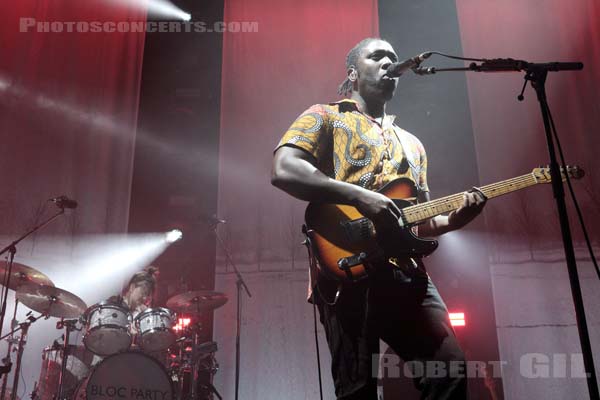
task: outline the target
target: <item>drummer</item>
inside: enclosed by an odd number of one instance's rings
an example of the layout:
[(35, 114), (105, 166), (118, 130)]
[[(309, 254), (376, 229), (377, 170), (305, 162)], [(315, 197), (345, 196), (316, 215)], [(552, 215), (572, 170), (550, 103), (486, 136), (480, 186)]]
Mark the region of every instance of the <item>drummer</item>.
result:
[(107, 302), (121, 306), (129, 310), (134, 318), (140, 313), (151, 307), (156, 288), (158, 272), (158, 268), (154, 266), (148, 266), (143, 270), (136, 273), (132, 276), (120, 295), (110, 297)]

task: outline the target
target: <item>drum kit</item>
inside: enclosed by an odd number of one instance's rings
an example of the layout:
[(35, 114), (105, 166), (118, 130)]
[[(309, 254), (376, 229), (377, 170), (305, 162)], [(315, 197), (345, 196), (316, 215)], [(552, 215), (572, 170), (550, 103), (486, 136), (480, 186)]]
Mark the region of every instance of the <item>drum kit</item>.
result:
[[(0, 400), (8, 399), (15, 400), (23, 350), (29, 325), (40, 318), (59, 318), (57, 329), (63, 330), (62, 343), (57, 340), (43, 350), (40, 378), (31, 394), (33, 400), (91, 400), (104, 399), (199, 400), (221, 398), (211, 382), (219, 367), (215, 358), (216, 342), (201, 342), (202, 325), (199, 320), (202, 314), (224, 305), (228, 300), (225, 294), (211, 291), (189, 291), (170, 297), (165, 307), (149, 308), (133, 317), (132, 313), (122, 305), (109, 302), (102, 302), (89, 307), (77, 295), (56, 287), (46, 275), (26, 265), (13, 263), (9, 288), (16, 292), (12, 331), (0, 339), (8, 338), (9, 348), (5, 363), (9, 363), (13, 345), (17, 345), (15, 375), (12, 390), (7, 389), (7, 373), (3, 379)], [(27, 321), (16, 324), (16, 309), (20, 303), (42, 315), (34, 318), (29, 311)], [(69, 344), (69, 336), (74, 331), (83, 331), (83, 345)], [(0, 277), (7, 271), (6, 264), (0, 262)], [(14, 334), (21, 330), (20, 340), (16, 340)]]

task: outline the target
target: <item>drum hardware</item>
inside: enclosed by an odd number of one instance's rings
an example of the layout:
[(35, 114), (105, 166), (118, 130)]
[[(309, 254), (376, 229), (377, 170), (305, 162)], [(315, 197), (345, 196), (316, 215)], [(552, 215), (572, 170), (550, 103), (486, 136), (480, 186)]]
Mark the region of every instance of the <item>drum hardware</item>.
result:
[[(20, 331), (22, 332), (18, 341), (17, 356), (14, 373), (13, 386), (10, 391), (11, 395), (11, 400), (15, 400), (20, 376), (22, 356), (27, 340), (27, 334), (30, 325), (45, 316), (43, 314), (36, 317), (31, 316), (32, 312), (28, 312), (26, 315), (26, 320), (21, 323), (16, 323), (17, 326), (8, 333), (2, 337), (0, 337), (0, 341), (8, 338), (9, 346), (10, 349), (16, 342), (14, 334)], [(2, 395), (6, 396), (6, 387), (3, 381)], [(7, 358), (8, 365), (12, 365), (10, 361), (10, 353), (8, 353)], [(6, 374), (11, 370), (9, 369)], [(13, 319), (13, 321), (17, 321)]]
[[(4, 261), (0, 261), (0, 275), (6, 278), (4, 283), (5, 287), (14, 290), (18, 290), (22, 287), (28, 285), (43, 284), (49, 286), (54, 286), (53, 282), (44, 274), (34, 268), (18, 263), (8, 263)], [(0, 399), (4, 399), (6, 394), (7, 376), (11, 369), (12, 365), (10, 357), (13, 345), (18, 341), (9, 341), (7, 352), (7, 356), (3, 360), (5, 366), (0, 368), (0, 376), (4, 375), (2, 381), (2, 388), (0, 391)], [(11, 329), (15, 329), (17, 325), (16, 318), (18, 303), (18, 299), (15, 299), (15, 306), (11, 323)], [(3, 302), (2, 311), (2, 320), (3, 322), (6, 309)]]
[(16, 293), (16, 299), (33, 310), (40, 312), (42, 315), (62, 318), (57, 324), (57, 329), (65, 328), (66, 332), (64, 336), (64, 345), (58, 391), (55, 398), (63, 400), (63, 388), (64, 378), (69, 351), (69, 337), (72, 330), (76, 330), (75, 326), (77, 319), (66, 320), (65, 318), (78, 318), (86, 308), (85, 303), (77, 296), (65, 290), (52, 286), (41, 284), (26, 284), (19, 287)]
[[(190, 324), (186, 329), (183, 336), (176, 341), (176, 345), (171, 348), (169, 369), (173, 380), (178, 390), (178, 395), (180, 400), (195, 400), (204, 399), (212, 393), (216, 391), (210, 382), (213, 375), (217, 372), (219, 367), (213, 354), (219, 349), (216, 342), (209, 342), (199, 343), (200, 323), (195, 324)], [(217, 397), (221, 398), (219, 392), (216, 392)], [(173, 353), (176, 349), (177, 354)]]
[[(182, 337), (177, 339), (178, 355), (171, 354), (171, 369), (173, 378), (177, 385), (181, 400), (198, 400), (214, 394), (220, 399), (222, 398), (210, 381), (213, 375), (217, 372), (219, 367), (214, 356), (217, 349), (217, 342), (199, 343), (199, 334), (202, 328), (200, 322), (195, 322), (188, 325), (179, 327)], [(187, 320), (181, 317), (186, 314), (197, 318), (201, 313), (214, 310), (224, 305), (229, 300), (224, 293), (204, 290), (189, 291), (172, 296), (166, 303), (167, 307), (178, 312), (181, 320)], [(208, 375), (208, 379), (202, 379), (199, 375)]]
[[(11, 283), (14, 267), (16, 273), (20, 267), (15, 267), (14, 258), (17, 251), (16, 245), (33, 233), (39, 230), (61, 215), (65, 213), (64, 206), (59, 209), (60, 210), (44, 221), (35, 226), (5, 247), (0, 252), (0, 256), (8, 252), (8, 262), (3, 263), (3, 268), (1, 268), (0, 272), (3, 272), (3, 280), (2, 284), (4, 287), (2, 295), (2, 305), (0, 311), (0, 336), (1, 336), (5, 318), (8, 292), (8, 289), (14, 289), (15, 283)], [(30, 273), (34, 271), (28, 271), (30, 274), (25, 273), (25, 276), (20, 275), (20, 278), (17, 278), (17, 287), (24, 283), (23, 281), (27, 281), (27, 284), (37, 284), (41, 283), (50, 286), (54, 284), (44, 275), (47, 281), (41, 282), (32, 276), (36, 275)]]
[[(8, 378), (8, 374), (12, 366), (11, 356), (12, 354), (13, 345), (17, 344), (18, 340), (11, 334), (9, 338), (7, 338), (8, 345), (7, 348), (7, 353), (6, 357), (2, 360), (5, 365), (9, 366), (7, 371), (2, 380), (2, 386), (0, 392), (0, 399), (4, 400), (5, 398)], [(15, 305), (13, 315), (11, 322), (11, 330), (13, 330), (19, 325), (16, 319), (16, 315), (18, 306), (18, 301), (19, 300), (15, 299)]]
[(63, 337), (63, 351), (61, 365), (61, 371), (59, 376), (58, 389), (57, 397), (54, 397), (58, 400), (62, 400), (66, 373), (67, 369), (67, 362), (69, 357), (70, 349), (69, 344), (71, 331), (82, 330), (75, 327), (79, 319), (68, 319), (70, 320), (61, 319), (56, 325), (56, 329), (65, 329), (65, 333)]

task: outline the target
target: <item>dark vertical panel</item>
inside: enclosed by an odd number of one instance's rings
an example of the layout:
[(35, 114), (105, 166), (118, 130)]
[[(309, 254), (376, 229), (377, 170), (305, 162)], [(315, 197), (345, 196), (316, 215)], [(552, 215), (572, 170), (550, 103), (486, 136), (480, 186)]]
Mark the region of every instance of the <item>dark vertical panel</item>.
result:
[[(142, 79), (139, 126), (136, 144), (130, 219), (130, 232), (148, 232), (165, 231), (178, 226), (184, 233), (183, 240), (171, 246), (155, 263), (161, 269), (158, 301), (161, 305), (172, 295), (187, 290), (214, 288), (215, 241), (205, 219), (216, 213), (218, 165), (218, 147), (222, 35), (218, 33), (198, 32), (147, 33)], [(174, 2), (182, 9), (192, 14), (192, 20), (210, 24), (223, 18), (223, 1), (182, 1)], [(212, 315), (203, 315), (205, 340), (212, 336)]]
[[(461, 73), (451, 73), (420, 77), (408, 72), (400, 79), (396, 96), (388, 105), (387, 111), (398, 116), (397, 123), (421, 139), (427, 151), (429, 160), (429, 182), (433, 198), (462, 191), (478, 183), (478, 172), (465, 75)], [(499, 360), (491, 284), (485, 239), (481, 233), (483, 222), (481, 217), (467, 228), (440, 238), (440, 249), (427, 262), (429, 272), (445, 300), (450, 311), (465, 311), (467, 320), (467, 328), (457, 328), (457, 335), (469, 360)], [(452, 54), (461, 55), (462, 51), (455, 3), (430, 0), (408, 0), (398, 1), (386, 0), (379, 3), (380, 28), (381, 36), (391, 42), (401, 59), (408, 58), (427, 50), (436, 50)], [(483, 398), (488, 395), (481, 379), (474, 379), (469, 382), (471, 395), (475, 398)], [(446, 65), (461, 66), (458, 62), (450, 62), (434, 56), (424, 64), (442, 67)], [(391, 394), (397, 393), (405, 383), (390, 379), (386, 384), (386, 391)]]

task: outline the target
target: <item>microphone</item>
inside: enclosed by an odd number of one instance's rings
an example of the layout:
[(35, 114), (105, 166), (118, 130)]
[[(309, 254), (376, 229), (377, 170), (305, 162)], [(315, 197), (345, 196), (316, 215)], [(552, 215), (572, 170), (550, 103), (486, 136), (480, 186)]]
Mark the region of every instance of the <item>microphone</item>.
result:
[(78, 204), (75, 200), (71, 199), (64, 195), (61, 196), (49, 199), (48, 201), (54, 202), (59, 208), (63, 209), (67, 208), (69, 209), (73, 209), (77, 208)]
[(213, 215), (209, 220), (212, 225), (225, 224), (227, 223), (227, 221), (223, 219), (218, 218), (216, 215)]
[(436, 67), (418, 67), (412, 69), (413, 72), (418, 75), (428, 75), (435, 74), (436, 72)]
[(385, 75), (391, 78), (395, 78), (401, 76), (405, 72), (410, 69), (414, 69), (418, 67), (423, 61), (431, 56), (433, 52), (425, 52), (401, 62), (394, 63), (389, 66)]
[(197, 218), (203, 223), (209, 226), (215, 226), (219, 224), (226, 224), (227, 222), (226, 220), (218, 218), (216, 214), (214, 214), (211, 216), (201, 215), (201, 216)]

